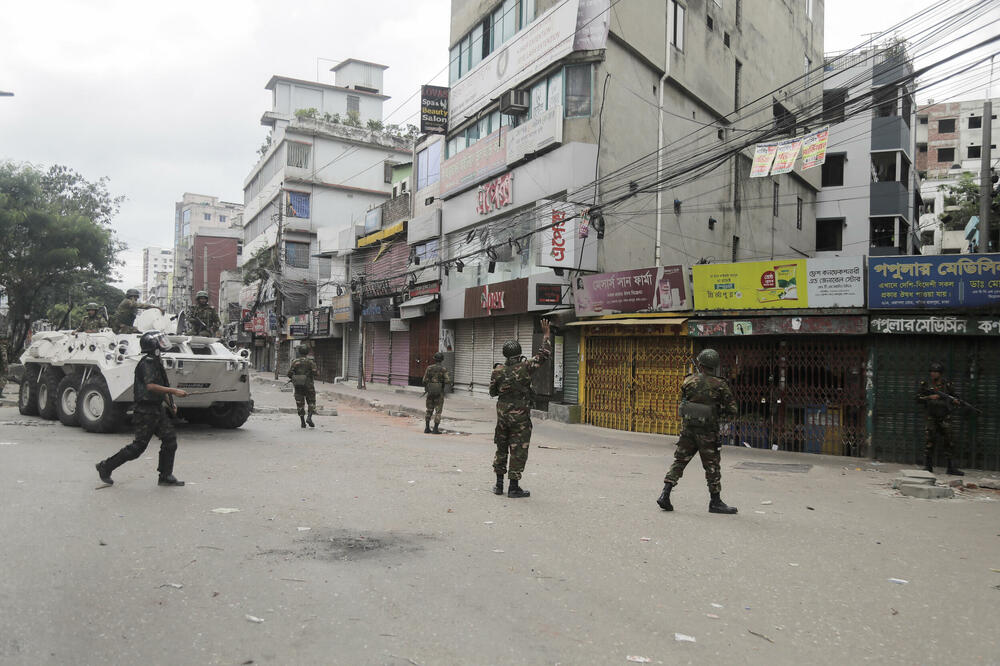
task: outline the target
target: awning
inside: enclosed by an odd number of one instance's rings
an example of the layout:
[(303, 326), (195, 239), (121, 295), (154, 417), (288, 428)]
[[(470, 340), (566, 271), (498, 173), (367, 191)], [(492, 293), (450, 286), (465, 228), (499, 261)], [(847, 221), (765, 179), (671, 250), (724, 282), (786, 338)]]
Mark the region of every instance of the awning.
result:
[(571, 322), (566, 325), (570, 326), (586, 326), (609, 325), (663, 325), (680, 326), (687, 322), (687, 318), (628, 318), (624, 319), (610, 319), (588, 320)]
[(431, 294), (413, 298), (405, 302), (400, 305), (400, 318), (404, 319), (420, 317), (425, 314), (425, 306), (437, 300), (439, 294)]
[(365, 247), (405, 231), (406, 220), (403, 220), (383, 230), (372, 233), (357, 240), (356, 246), (359, 248)]

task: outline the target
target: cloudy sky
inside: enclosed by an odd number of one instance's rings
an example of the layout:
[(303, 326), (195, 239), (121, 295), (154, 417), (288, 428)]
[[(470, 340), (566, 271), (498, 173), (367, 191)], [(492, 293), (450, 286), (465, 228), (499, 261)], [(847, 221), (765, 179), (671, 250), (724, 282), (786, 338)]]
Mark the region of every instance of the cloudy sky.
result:
[[(351, 57), (389, 64), (386, 74), (387, 112), (398, 110), (387, 121), (401, 123), (416, 121), (416, 100), (403, 104), (424, 83), (444, 83), (450, 11), (450, 0), (300, 0), (285, 4), (252, 0), (180, 0), (158, 4), (127, 0), (51, 0), (44, 2), (6, 3), (0, 34), (0, 90), (14, 91), (15, 98), (0, 98), (0, 159), (72, 166), (90, 180), (108, 175), (113, 192), (128, 197), (116, 224), (120, 238), (129, 245), (121, 282), (128, 287), (140, 281), (141, 247), (171, 244), (174, 204), (187, 191), (218, 196), (229, 201), (242, 201), (242, 181), (256, 161), (255, 151), (267, 133), (258, 120), (271, 103), (265, 84), (274, 73), (333, 83), (332, 62)], [(934, 0), (826, 0), (826, 51), (848, 49), (866, 39), (861, 33), (878, 31), (923, 8), (940, 4)]]

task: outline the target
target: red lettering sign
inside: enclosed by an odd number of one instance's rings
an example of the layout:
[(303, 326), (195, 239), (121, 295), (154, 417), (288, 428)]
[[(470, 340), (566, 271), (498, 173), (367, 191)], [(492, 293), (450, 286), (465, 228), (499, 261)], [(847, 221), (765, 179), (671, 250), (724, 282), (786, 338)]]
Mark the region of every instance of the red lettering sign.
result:
[(488, 285), (484, 285), (481, 297), (481, 305), (483, 310), (488, 314), (490, 314), (492, 310), (504, 309), (504, 291), (497, 291), (491, 292)]
[(483, 216), (513, 203), (512, 190), (513, 173), (508, 173), (480, 186), (477, 195), (477, 212)]
[(566, 246), (566, 242), (564, 235), (566, 231), (565, 222), (566, 214), (562, 211), (554, 211), (552, 214), (553, 227), (552, 225), (552, 244), (551, 255), (557, 261), (561, 262), (565, 260)]

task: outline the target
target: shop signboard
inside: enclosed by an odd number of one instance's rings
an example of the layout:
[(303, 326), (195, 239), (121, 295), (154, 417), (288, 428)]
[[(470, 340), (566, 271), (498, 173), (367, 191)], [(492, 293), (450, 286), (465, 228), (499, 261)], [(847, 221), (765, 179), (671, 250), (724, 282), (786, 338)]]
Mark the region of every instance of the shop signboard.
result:
[(563, 136), (563, 106), (559, 103), (518, 126), (508, 131), (506, 160), (508, 165), (512, 165), (526, 157), (550, 147), (561, 144)]
[(921, 256), (871, 257), (868, 262), (868, 304), (871, 309), (977, 307), (1000, 304), (1000, 253), (959, 256), (951, 255)]
[(287, 317), (288, 335), (291, 338), (304, 338), (308, 337), (310, 330), (310, 314), (306, 313)]
[(722, 319), (689, 319), (687, 323), (688, 335), (692, 337), (724, 337), (733, 336), (816, 334), (835, 335), (862, 335), (868, 332), (868, 318), (860, 315), (850, 315), (840, 316), (833, 316), (776, 316), (742, 320)]
[(691, 309), (691, 293), (683, 266), (676, 265), (583, 276), (577, 279), (574, 295), (576, 313), (579, 317), (626, 313), (677, 311)]
[(333, 323), (344, 323), (354, 321), (354, 307), (353, 298), (350, 292), (331, 299), (331, 315)]
[(595, 270), (597, 265), (597, 241), (592, 239), (587, 243), (584, 221), (585, 208), (575, 204), (542, 199), (538, 201), (539, 212), (536, 221), (536, 227), (539, 231), (541, 242), (538, 265), (547, 267), (589, 271)]
[(863, 258), (859, 256), (824, 259), (794, 259), (736, 263), (694, 265), (694, 310), (747, 310), (864, 307), (864, 283)]
[(503, 316), (528, 312), (528, 278), (519, 279), (472, 287), (465, 290), (465, 318), (474, 318), (488, 316)]
[(442, 199), (473, 186), (507, 169), (507, 142), (508, 126), (504, 126), (489, 135), (482, 138), (474, 144), (445, 160), (441, 166), (440, 189)]
[(871, 333), (888, 334), (976, 335), (983, 336), (1000, 337), (1000, 316), (985, 317), (933, 316), (918, 315), (914, 316), (880, 316), (871, 318), (870, 327)]
[(392, 302), (392, 298), (378, 298), (365, 300), (362, 312), (362, 316), (365, 322), (382, 321), (388, 321), (399, 316), (398, 308)]
[(328, 337), (331, 332), (331, 307), (321, 307), (311, 310), (310, 331), (311, 335), (315, 337)]
[(562, 303), (563, 292), (568, 287), (563, 284), (550, 284), (536, 283), (536, 305), (558, 305)]
[(420, 119), (421, 134), (445, 134), (447, 130), (448, 114), (449, 88), (440, 86), (424, 85), (421, 90)]

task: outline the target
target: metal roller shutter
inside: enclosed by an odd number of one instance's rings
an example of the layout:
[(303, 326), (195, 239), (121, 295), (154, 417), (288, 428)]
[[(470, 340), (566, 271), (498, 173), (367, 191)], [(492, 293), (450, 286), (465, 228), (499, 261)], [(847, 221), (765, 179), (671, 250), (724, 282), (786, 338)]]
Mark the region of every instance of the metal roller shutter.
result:
[(532, 357), (537, 350), (533, 349), (534, 323), (534, 317), (531, 315), (520, 315), (517, 319), (517, 338), (521, 345), (522, 349), (522, 354), (527, 357)]
[(502, 317), (494, 320), (494, 334), (493, 363), (501, 363), (505, 362), (502, 349), (503, 345), (507, 340), (516, 339), (517, 317)]
[(409, 386), (410, 346), (410, 333), (407, 331), (403, 332), (391, 332), (391, 347), (390, 376), (389, 383), (393, 385), (402, 386)]
[(456, 389), (464, 389), (469, 390), (473, 381), (474, 335), (474, 326), (472, 320), (463, 320), (457, 322), (455, 330), (455, 359), (454, 380)]
[(494, 343), (493, 334), (493, 318), (486, 317), (474, 320), (474, 336), (473, 381), (473, 391), (488, 392), (489, 385), (492, 372)]
[(366, 381), (378, 383), (389, 383), (390, 370), (389, 366), (390, 342), (389, 326), (388, 322), (377, 322), (366, 325)]
[(563, 402), (567, 404), (578, 404), (579, 388), (579, 352), (580, 332), (575, 329), (569, 329), (564, 336), (563, 379)]
[(349, 323), (348, 356), (348, 371), (349, 377), (356, 380), (359, 375), (359, 364), (360, 344), (359, 327), (357, 323)]

